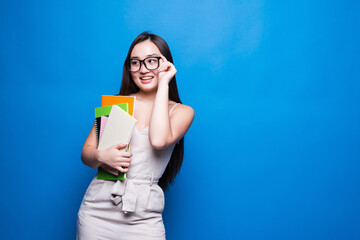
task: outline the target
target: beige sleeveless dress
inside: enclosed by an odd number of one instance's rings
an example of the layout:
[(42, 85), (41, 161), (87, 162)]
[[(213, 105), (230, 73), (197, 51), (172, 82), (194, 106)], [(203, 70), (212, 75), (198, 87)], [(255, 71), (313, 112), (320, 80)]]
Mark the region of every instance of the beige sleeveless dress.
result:
[[(127, 179), (123, 181), (115, 181), (99, 180), (94, 177), (87, 190), (82, 201), (78, 214), (77, 225), (77, 240), (98, 240), (102, 239), (111, 240), (156, 240), (165, 239), (165, 231), (162, 216), (162, 212), (164, 208), (164, 193), (157, 183), (164, 172), (169, 161), (175, 144), (164, 150), (154, 150), (150, 144), (148, 136), (148, 126), (140, 132), (137, 128), (135, 128), (130, 145), (130, 149), (133, 155), (131, 165), (127, 174)], [(168, 114), (170, 114), (177, 104), (175, 104)]]

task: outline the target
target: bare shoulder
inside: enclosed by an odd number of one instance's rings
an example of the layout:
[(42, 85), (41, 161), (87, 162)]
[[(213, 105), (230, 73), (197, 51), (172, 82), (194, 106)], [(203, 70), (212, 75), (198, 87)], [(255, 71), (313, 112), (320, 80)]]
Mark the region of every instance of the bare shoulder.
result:
[[(187, 105), (183, 104), (177, 104), (175, 108), (173, 109), (172, 113), (178, 115), (184, 115), (188, 118), (194, 119), (194, 113), (195, 115), (193, 108)], [(175, 106), (176, 103), (175, 102), (172, 106), (172, 107)]]
[(178, 108), (182, 110), (180, 111), (185, 111), (189, 113), (194, 113), (194, 112), (193, 108), (187, 105), (182, 104), (178, 104), (175, 109)]
[(178, 139), (185, 135), (192, 123), (194, 118), (194, 111), (192, 107), (182, 104), (177, 104), (176, 107), (174, 103), (174, 107), (172, 112), (171, 113), (170, 118), (172, 131), (173, 133), (176, 137)]

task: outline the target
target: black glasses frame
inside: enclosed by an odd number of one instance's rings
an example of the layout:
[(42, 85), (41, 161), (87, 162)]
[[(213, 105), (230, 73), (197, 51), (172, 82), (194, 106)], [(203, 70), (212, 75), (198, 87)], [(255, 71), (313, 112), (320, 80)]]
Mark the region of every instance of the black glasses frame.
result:
[[(136, 72), (140, 70), (141, 68), (141, 64), (143, 63), (146, 68), (146, 69), (150, 70), (154, 70), (158, 68), (160, 65), (160, 61), (161, 57), (157, 56), (152, 56), (154, 57), (148, 57), (142, 60), (136, 59), (130, 59), (128, 62), (128, 70), (131, 72)], [(158, 65), (157, 67), (153, 69), (149, 69), (146, 65), (145, 60), (149, 59), (150, 58), (154, 58), (158, 59)], [(136, 60), (140, 62), (139, 69), (135, 71), (133, 71), (129, 68), (131, 68), (130, 63), (132, 60)]]

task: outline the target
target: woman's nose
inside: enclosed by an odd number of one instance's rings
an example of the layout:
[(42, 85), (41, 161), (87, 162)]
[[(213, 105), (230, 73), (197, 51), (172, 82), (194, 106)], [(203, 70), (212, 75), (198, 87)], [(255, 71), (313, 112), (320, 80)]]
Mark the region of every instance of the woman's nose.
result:
[(145, 65), (145, 63), (142, 63), (139, 70), (141, 72), (148, 72), (148, 70)]

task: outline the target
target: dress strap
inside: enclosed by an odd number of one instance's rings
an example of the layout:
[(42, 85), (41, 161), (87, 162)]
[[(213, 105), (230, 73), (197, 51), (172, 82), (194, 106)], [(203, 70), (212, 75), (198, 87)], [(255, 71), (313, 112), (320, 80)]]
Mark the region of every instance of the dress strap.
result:
[(179, 104), (181, 103), (176, 103), (171, 109), (169, 112), (169, 116), (170, 116), (174, 108)]

